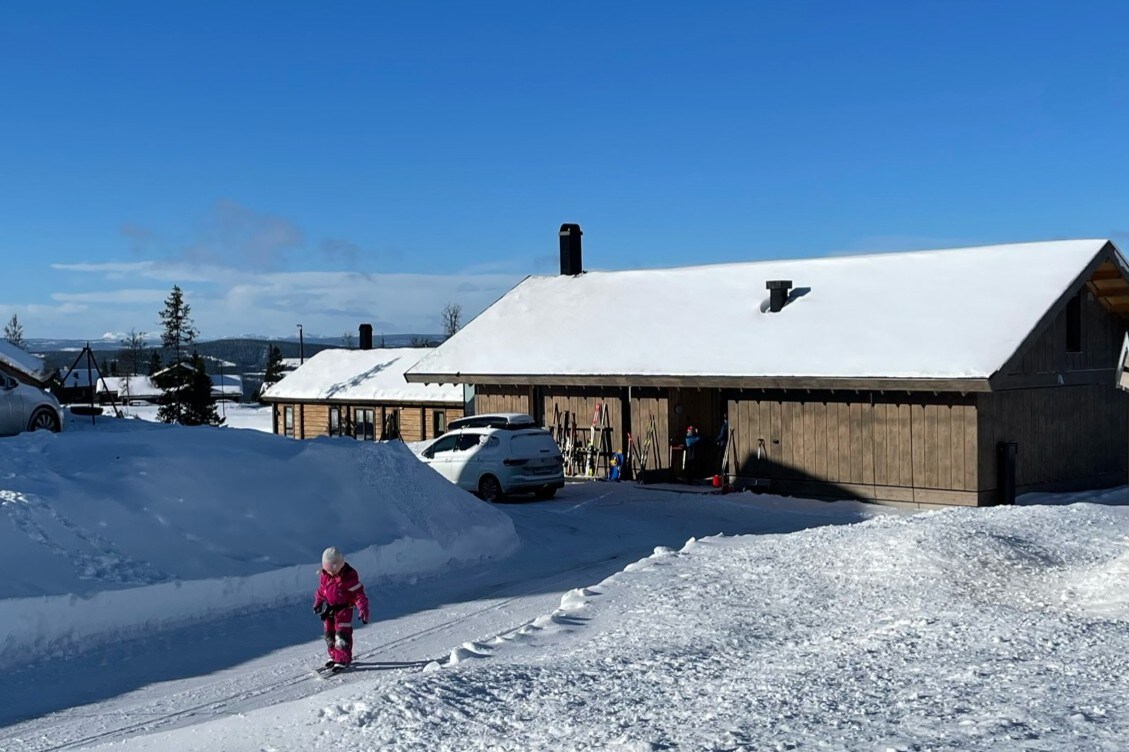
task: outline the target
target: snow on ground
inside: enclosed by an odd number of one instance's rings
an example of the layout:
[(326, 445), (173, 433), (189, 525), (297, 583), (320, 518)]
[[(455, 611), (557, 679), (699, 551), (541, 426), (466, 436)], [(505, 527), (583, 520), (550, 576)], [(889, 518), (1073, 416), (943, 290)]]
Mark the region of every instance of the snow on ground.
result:
[[(270, 406), (246, 403), (233, 403), (220, 401), (216, 406), (217, 412), (224, 421), (224, 426), (235, 428), (248, 428), (272, 433), (273, 429)], [(119, 407), (125, 417), (157, 422), (158, 405), (124, 405)]]
[[(273, 600), (206, 622), (177, 613), (163, 628), (24, 668), (10, 667), (0, 695), (0, 748), (15, 751), (82, 748), (208, 750), (575, 750), (763, 750), (1121, 750), (1129, 730), (1129, 603), (1125, 597), (1129, 522), (1126, 487), (1102, 493), (1022, 497), (1022, 507), (911, 512), (848, 502), (829, 503), (744, 494), (723, 496), (622, 483), (570, 482), (555, 501), (488, 506), (452, 489), (428, 485), (429, 506), (412, 529), (428, 528), (439, 541), (468, 514), (502, 514), (520, 540), (503, 558), (488, 558), (492, 544), (483, 541), (480, 558), (407, 575), (416, 559), (354, 558), (374, 602), (375, 622), (357, 632), (357, 670), (322, 682), (309, 674), (324, 652), (308, 602), (314, 576), (308, 564), (292, 582), (306, 597)], [(156, 488), (112, 479), (123, 451), (137, 469), (153, 456), (215, 478), (196, 478), (217, 501), (175, 520), (203, 540), (230, 547), (224, 524), (256, 509), (238, 558), (182, 545), (181, 555), (206, 560), (212, 596), (258, 592), (254, 579), (272, 571), (252, 555), (282, 556), (280, 539), (319, 550), (330, 531), (363, 539), (382, 530), (335, 520), (280, 536), (303, 488), (278, 483), (257, 496), (249, 489), (271, 473), (330, 465), (316, 480), (339, 490), (360, 465), (377, 467), (370, 481), (387, 488), (439, 479), (414, 475), (398, 462), (414, 459), (401, 444), (377, 447), (339, 440), (300, 442), (233, 429), (188, 429), (122, 421), (94, 430), (5, 440), (0, 458), (5, 513), (20, 520), (10, 494), (38, 494), (37, 513), (50, 507), (74, 524), (80, 507), (156, 508), (171, 520), (175, 503), (156, 507)], [(167, 582), (133, 587), (97, 571), (100, 580), (60, 579), (55, 590), (86, 587), (87, 596), (58, 596), (78, 604), (58, 617), (76, 626), (99, 597), (127, 594), (126, 612)], [(8, 553), (32, 527), (5, 528), (0, 519), (0, 558), (9, 572), (19, 571), (36, 552)], [(0, 602), (1, 625), (54, 599), (10, 597)], [(131, 560), (165, 571), (182, 557), (130, 549)], [(36, 519), (62, 549), (69, 528), (44, 511)], [(145, 522), (146, 534), (162, 534), (161, 526)], [(156, 605), (177, 609), (171, 593)]]
[(518, 542), (510, 519), (458, 489), (424, 466), (403, 445), (360, 443), (344, 438), (297, 442), (257, 431), (204, 427), (187, 428), (134, 420), (100, 418), (92, 425), (73, 419), (62, 434), (41, 432), (4, 439), (0, 462), (0, 590), (0, 666), (9, 666), (72, 643), (116, 636), (120, 630), (155, 627), (273, 603), (307, 594), (311, 571), (316, 572), (323, 547), (333, 544), (350, 554), (355, 563), (386, 578), (410, 577), (508, 555)]

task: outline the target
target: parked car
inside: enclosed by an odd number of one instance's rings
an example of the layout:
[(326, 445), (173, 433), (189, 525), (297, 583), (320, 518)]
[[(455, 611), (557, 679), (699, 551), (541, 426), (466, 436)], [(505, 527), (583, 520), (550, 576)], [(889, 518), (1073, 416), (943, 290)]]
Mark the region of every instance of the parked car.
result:
[(510, 428), (477, 427), (451, 431), (437, 438), (420, 453), (421, 460), (463, 489), (473, 492), (488, 501), (497, 501), (510, 494), (533, 493), (539, 499), (550, 499), (564, 484), (563, 461), (559, 448), (548, 431), (540, 428)]
[(46, 430), (57, 432), (61, 430), (63, 423), (62, 409), (55, 397), (42, 389), (24, 384), (6, 374), (0, 374), (0, 436), (11, 436), (25, 431)]
[(531, 415), (519, 413), (489, 413), (463, 417), (451, 421), (446, 428), (448, 432), (464, 428), (481, 427), (488, 427), (510, 429), (533, 428), (537, 427)]

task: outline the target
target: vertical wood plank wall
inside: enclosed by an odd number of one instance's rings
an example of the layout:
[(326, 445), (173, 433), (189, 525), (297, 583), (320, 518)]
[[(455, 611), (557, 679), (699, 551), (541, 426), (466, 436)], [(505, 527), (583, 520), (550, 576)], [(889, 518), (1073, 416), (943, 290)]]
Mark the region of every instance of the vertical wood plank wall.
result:
[(481, 385), (475, 384), (475, 414), (507, 412), (523, 413), (533, 415), (533, 388), (528, 386), (496, 385)]
[(996, 445), (1002, 441), (1017, 441), (1016, 482), (1017, 491), (1032, 490), (1042, 484), (1055, 484), (1064, 487), (1114, 485), (1124, 483), (1129, 455), (1129, 395), (1114, 386), (1110, 383), (1004, 391), (979, 395), (979, 421), (982, 446), (979, 455), (979, 488), (987, 497), (996, 487)]
[[(729, 468), (732, 475), (770, 479), (770, 489), (799, 494), (850, 496), (862, 499), (918, 503), (975, 505), (978, 501), (977, 428), (975, 397), (952, 395), (812, 392), (800, 401), (795, 392), (766, 392), (736, 394), (728, 403), (736, 468)], [(758, 445), (762, 447), (763, 458), (757, 461)]]
[(653, 419), (654, 435), (646, 462), (649, 469), (665, 469), (669, 467), (670, 411), (670, 402), (665, 389), (651, 388), (633, 388), (631, 392), (630, 411), (630, 418), (635, 445), (641, 453), (647, 441), (647, 436), (651, 429)]
[(1017, 354), (1001, 369), (1001, 373), (1009, 375), (1025, 375), (1087, 371), (1108, 371), (1112, 374), (1117, 362), (1126, 329), (1125, 321), (1105, 309), (1093, 294), (1084, 288), (1081, 299), (1081, 352), (1072, 353), (1066, 352), (1067, 320), (1065, 312), (1059, 314), (1050, 325), (1028, 348)]
[(555, 417), (560, 414), (563, 424), (563, 413), (569, 412), (572, 423), (578, 427), (579, 434), (586, 445), (590, 437), (592, 424), (597, 404), (601, 404), (601, 411), (607, 410), (608, 441), (607, 448), (614, 452), (622, 452), (624, 448), (624, 418), (623, 389), (619, 387), (543, 387), (541, 391), (540, 413), (543, 417), (542, 426), (553, 429)]

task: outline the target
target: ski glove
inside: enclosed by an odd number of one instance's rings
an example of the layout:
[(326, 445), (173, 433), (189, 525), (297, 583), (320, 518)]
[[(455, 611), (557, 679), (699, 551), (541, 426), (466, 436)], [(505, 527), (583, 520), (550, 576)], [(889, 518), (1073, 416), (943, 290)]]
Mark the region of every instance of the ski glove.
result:
[(360, 612), (360, 619), (363, 625), (368, 625), (370, 615), (367, 609)]
[(328, 610), (328, 604), (322, 601), (319, 601), (314, 604), (313, 608), (313, 612), (324, 617), (324, 613)]

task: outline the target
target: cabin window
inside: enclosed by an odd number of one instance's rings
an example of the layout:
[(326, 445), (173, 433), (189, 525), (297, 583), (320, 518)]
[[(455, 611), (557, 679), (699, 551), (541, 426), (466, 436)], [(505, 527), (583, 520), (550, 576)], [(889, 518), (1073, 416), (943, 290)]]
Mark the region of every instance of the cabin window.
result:
[(355, 410), (354, 437), (358, 440), (372, 441), (375, 437), (374, 431), (375, 417), (375, 412), (373, 408), (359, 408)]
[(1068, 301), (1066, 309), (1066, 352), (1071, 353), (1078, 353), (1082, 351), (1082, 327), (1081, 304), (1081, 291)]
[(294, 406), (284, 406), (284, 435), (290, 437), (294, 437), (295, 433)]
[(328, 434), (331, 436), (341, 436), (340, 406), (329, 406), (329, 417)]
[(435, 410), (432, 415), (433, 429), (433, 437), (437, 437), (446, 432), (446, 418), (444, 410)]

